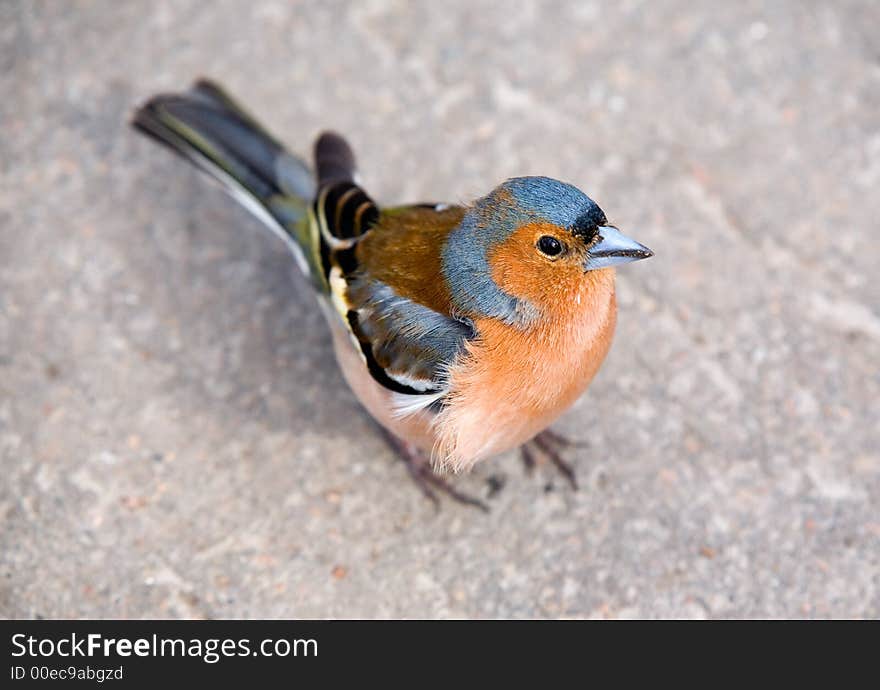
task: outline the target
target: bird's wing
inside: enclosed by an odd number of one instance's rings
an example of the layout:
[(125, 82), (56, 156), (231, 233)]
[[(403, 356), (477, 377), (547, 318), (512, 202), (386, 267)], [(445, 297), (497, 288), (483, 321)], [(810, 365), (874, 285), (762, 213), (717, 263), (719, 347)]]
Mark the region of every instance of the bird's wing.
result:
[(383, 281), (370, 278), (368, 272), (360, 272), (347, 279), (345, 289), (346, 320), (349, 328), (356, 339), (372, 376), (382, 385), (395, 392), (415, 396), (430, 396), (441, 397), (448, 391), (447, 370), (463, 348), (466, 341), (475, 337), (473, 324), (465, 319), (457, 319), (434, 310), (412, 299), (398, 294), (393, 287)]
[[(468, 319), (453, 315), (449, 299), (442, 294), (439, 256), (445, 236), (460, 220), (462, 213), (439, 206), (425, 204), (380, 210), (352, 179), (337, 175), (320, 185), (313, 211), (325, 246), (324, 258), (332, 302), (356, 344), (372, 377), (381, 385), (398, 394), (396, 402), (402, 414), (418, 411), (442, 398), (448, 390), (447, 371), (468, 340), (476, 337), (473, 325)], [(339, 152), (334, 158), (338, 161), (346, 158)]]
[(338, 134), (324, 133), (315, 144), (318, 189), (313, 207), (314, 222), (321, 236), (322, 260), (334, 307), (348, 329), (374, 380), (397, 395), (400, 412), (412, 412), (438, 401), (447, 391), (447, 371), (468, 340), (476, 336), (471, 321), (453, 315), (440, 273), (440, 254), (447, 234), (460, 222), (464, 209), (424, 204), (381, 210), (355, 181), (355, 159), (348, 144)]

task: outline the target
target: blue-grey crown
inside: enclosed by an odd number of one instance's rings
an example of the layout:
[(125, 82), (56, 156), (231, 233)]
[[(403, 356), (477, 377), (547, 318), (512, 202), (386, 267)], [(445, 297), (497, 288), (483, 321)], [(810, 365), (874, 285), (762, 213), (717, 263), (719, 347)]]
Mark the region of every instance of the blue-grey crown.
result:
[(453, 303), (462, 312), (497, 318), (511, 324), (522, 325), (537, 317), (537, 310), (532, 305), (505, 292), (493, 281), (488, 261), (489, 249), (506, 239), (522, 225), (532, 222), (549, 222), (589, 238), (596, 233), (597, 227), (606, 223), (604, 213), (592, 200), (574, 186), (545, 177), (519, 177), (510, 179), (474, 204), (456, 229), (450, 233), (442, 258), (442, 272), (451, 291)]
[(593, 234), (597, 226), (604, 225), (607, 221), (605, 215), (596, 203), (577, 188), (569, 184), (545, 177), (517, 177), (506, 181), (499, 189), (508, 191), (524, 214), (535, 220), (545, 220), (578, 234)]

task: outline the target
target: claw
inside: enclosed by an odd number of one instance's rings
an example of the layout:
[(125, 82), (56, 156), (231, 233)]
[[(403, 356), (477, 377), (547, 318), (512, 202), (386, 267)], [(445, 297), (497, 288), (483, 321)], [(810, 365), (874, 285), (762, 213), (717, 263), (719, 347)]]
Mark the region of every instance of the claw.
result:
[(521, 447), (522, 456), (527, 472), (531, 474), (536, 464), (534, 452), (532, 446), (538, 450), (540, 454), (549, 460), (566, 479), (575, 491), (579, 489), (574, 468), (562, 458), (558, 449), (581, 444), (576, 444), (555, 432), (545, 430), (537, 435)]

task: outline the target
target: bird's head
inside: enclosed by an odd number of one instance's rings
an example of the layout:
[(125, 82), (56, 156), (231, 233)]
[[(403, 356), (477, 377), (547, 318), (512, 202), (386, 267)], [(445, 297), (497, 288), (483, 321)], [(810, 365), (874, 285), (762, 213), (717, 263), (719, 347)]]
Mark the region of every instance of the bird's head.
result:
[(553, 310), (566, 300), (580, 298), (597, 277), (591, 272), (652, 256), (651, 250), (624, 235), (608, 222), (603, 212), (595, 202), (571, 185), (544, 177), (521, 177), (510, 179), (479, 200), (470, 208), (457, 228), (450, 234), (443, 256), (443, 272), (450, 286), (454, 305), (464, 313), (499, 318), (514, 325), (523, 325)]

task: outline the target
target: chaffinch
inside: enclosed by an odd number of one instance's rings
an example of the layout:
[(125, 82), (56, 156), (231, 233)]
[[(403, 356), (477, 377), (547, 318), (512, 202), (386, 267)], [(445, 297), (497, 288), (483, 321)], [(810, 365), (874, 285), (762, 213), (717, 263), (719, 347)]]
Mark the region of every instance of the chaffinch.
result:
[(359, 400), (384, 429), (429, 498), (438, 488), (461, 500), (482, 506), (481, 502), (461, 494), (432, 470), (468, 471), (477, 461), (522, 445), (527, 464), (534, 463), (534, 449), (551, 460), (574, 482), (574, 475), (559, 454), (565, 440), (546, 428), (584, 392), (609, 350), (616, 319), (614, 266), (652, 256), (652, 252), (611, 225), (598, 205), (574, 186), (544, 177), (511, 178), (471, 205), (421, 204), (380, 208), (355, 180), (355, 159), (346, 141), (335, 133), (323, 133), (315, 144), (314, 169), (288, 151), (217, 85), (202, 79), (185, 93), (155, 96), (135, 112), (133, 125), (206, 170), (285, 242), (314, 287), (331, 329), (335, 353), (344, 377)]

